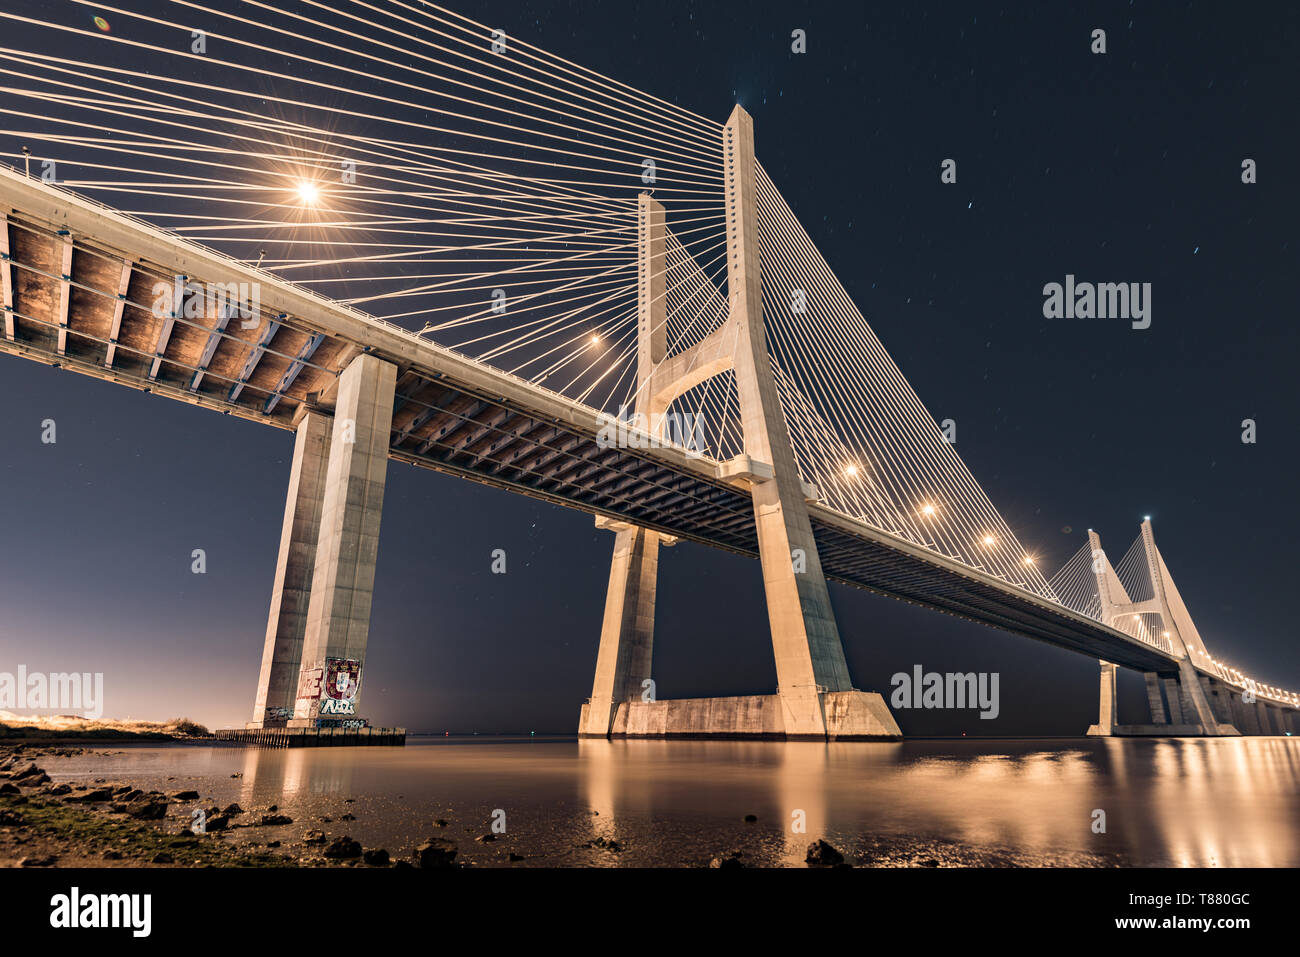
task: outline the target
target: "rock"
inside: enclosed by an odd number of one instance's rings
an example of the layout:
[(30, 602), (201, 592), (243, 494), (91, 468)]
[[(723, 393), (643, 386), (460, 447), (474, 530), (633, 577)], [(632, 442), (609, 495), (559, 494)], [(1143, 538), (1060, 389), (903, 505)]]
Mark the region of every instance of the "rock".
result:
[(206, 818), (205, 823), (205, 830), (209, 832), (218, 832), (225, 831), (228, 827), (230, 822), (228, 817), (222, 814), (216, 814)]
[(323, 816), (319, 819), (321, 823), (332, 823), (333, 819), (328, 816)]
[(278, 848), (281, 846), (281, 842), (277, 840), (271, 841), (266, 844), (266, 848)]
[(362, 853), (362, 846), (347, 835), (336, 839), (322, 852), (327, 859), (347, 859), (360, 857)]
[(71, 788), (68, 784), (65, 783), (59, 784), (50, 789), (49, 793), (58, 796), (71, 793)]
[(390, 858), (388, 853), (385, 848), (366, 850), (361, 857), (366, 865), (377, 867), (389, 866)]
[(163, 802), (148, 801), (131, 807), (128, 811), (129, 816), (138, 820), (160, 820), (166, 817), (168, 805)]
[(20, 779), (14, 778), (24, 787), (37, 787), (50, 782), (50, 777), (41, 770), (39, 773), (33, 776), (27, 776)]
[(200, 796), (199, 792), (195, 790), (182, 790), (174, 793), (172, 796), (175, 800), (197, 800)]
[(439, 838), (430, 838), (416, 848), (413, 854), (413, 858), (417, 866), (424, 868), (444, 868), (451, 867), (457, 854), (457, 845), (452, 841)]
[(29, 778), (42, 776), (45, 772), (34, 763), (31, 763), (25, 768), (12, 774), (12, 779), (17, 782), (21, 782)]
[(355, 803), (355, 799), (351, 798), (347, 798), (349, 799), (345, 799), (344, 803)]
[(710, 860), (709, 867), (716, 869), (736, 869), (743, 868), (741, 861), (734, 855), (727, 857), (715, 857)]
[(744, 816), (744, 821), (747, 823), (755, 823), (758, 819), (756, 815), (752, 814), (748, 814)]
[(114, 796), (111, 790), (104, 788), (98, 788), (86, 791), (68, 798), (69, 801), (81, 803), (101, 803), (111, 801)]
[(268, 812), (274, 813), (278, 811), (278, 805), (273, 804), (268, 807)]
[(18, 867), (49, 867), (54, 865), (57, 861), (57, 857), (50, 855), (42, 856), (26, 856), (20, 859), (18, 863)]
[(483, 843), (494, 842), (497, 838), (496, 834), (492, 833), (486, 833), (474, 839), (478, 842)]
[(236, 803), (232, 803), (224, 808), (221, 813), (230, 816), (232, 816), (244, 813), (239, 804)]
[(352, 821), (356, 820), (355, 816), (350, 813), (346, 813), (340, 816), (340, 821)]
[(508, 856), (509, 861), (516, 862), (524, 860), (524, 856), (513, 852), (510, 852)]
[(0, 809), (0, 826), (21, 827), (26, 825), (25, 819), (20, 815), (6, 809)]
[(151, 859), (150, 863), (157, 864), (170, 864), (174, 863), (174, 858), (166, 852), (159, 852)]
[(242, 772), (231, 773), (230, 778), (235, 779), (242, 778)]
[(447, 827), (449, 822), (447, 820), (439, 818), (434, 822), (436, 826), (441, 827), (439, 828)]
[(806, 862), (811, 867), (830, 867), (844, 863), (844, 857), (839, 851), (825, 841), (820, 839), (807, 847)]
[(323, 844), (326, 840), (326, 836), (323, 830), (312, 829), (306, 832), (304, 836), (304, 842), (308, 844)]
[(15, 795), (20, 794), (19, 788), (8, 782), (0, 784), (0, 795)]
[(936, 859), (931, 858), (923, 861), (920, 864), (921, 867), (927, 867), (936, 868), (940, 866), (940, 862)]
[(111, 849), (103, 851), (102, 858), (106, 860), (120, 860), (123, 856), (118, 850)]
[(413, 869), (413, 865), (409, 862), (400, 860), (393, 863), (393, 869)]
[(287, 825), (293, 823), (293, 819), (285, 815), (273, 814), (265, 814), (261, 816), (260, 824), (266, 826)]

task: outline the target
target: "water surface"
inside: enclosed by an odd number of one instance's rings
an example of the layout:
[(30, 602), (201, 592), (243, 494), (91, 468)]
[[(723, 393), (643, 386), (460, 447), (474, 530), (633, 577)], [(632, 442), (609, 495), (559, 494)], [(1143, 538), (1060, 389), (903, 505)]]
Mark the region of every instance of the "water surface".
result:
[[(226, 839), (236, 842), (278, 840), (301, 851), (304, 831), (316, 828), (403, 856), (427, 836), (455, 839), (461, 858), (479, 866), (505, 865), (511, 852), (525, 857), (511, 866), (694, 866), (736, 853), (753, 866), (802, 866), (809, 841), (824, 837), (853, 863), (871, 865), (1300, 866), (1300, 740), (1290, 738), (1180, 739), (907, 740), (898, 744), (730, 741), (602, 741), (549, 738), (411, 738), (405, 748), (290, 749), (266, 750), (200, 745), (134, 746), (42, 761), (56, 782), (87, 783), (99, 778), (172, 792), (193, 787), (203, 796), (194, 806), (237, 802), (255, 817), (273, 803), (295, 820), (287, 827), (234, 829)], [(506, 833), (491, 843), (480, 843), (498, 809), (505, 812)], [(1105, 813), (1105, 833), (1094, 833), (1095, 810)], [(172, 807), (179, 820), (189, 818), (189, 803)]]

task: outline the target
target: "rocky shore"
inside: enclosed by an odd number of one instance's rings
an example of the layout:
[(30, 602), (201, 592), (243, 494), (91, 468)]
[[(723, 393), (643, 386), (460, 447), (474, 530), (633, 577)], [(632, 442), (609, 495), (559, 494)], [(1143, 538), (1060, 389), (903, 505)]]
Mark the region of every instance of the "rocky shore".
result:
[[(435, 836), (417, 846), (408, 860), (394, 860), (385, 848), (366, 848), (346, 834), (331, 840), (319, 828), (306, 828), (297, 841), (269, 838), (265, 832), (273, 828), (278, 833), (295, 822), (273, 805), (263, 809), (245, 809), (236, 804), (204, 806), (199, 791), (144, 791), (129, 783), (97, 779), (89, 784), (54, 784), (39, 763), (42, 757), (64, 757), (87, 753), (86, 749), (22, 745), (0, 747), (0, 866), (11, 867), (449, 867), (456, 866), (456, 843)], [(351, 819), (345, 811), (339, 820)]]

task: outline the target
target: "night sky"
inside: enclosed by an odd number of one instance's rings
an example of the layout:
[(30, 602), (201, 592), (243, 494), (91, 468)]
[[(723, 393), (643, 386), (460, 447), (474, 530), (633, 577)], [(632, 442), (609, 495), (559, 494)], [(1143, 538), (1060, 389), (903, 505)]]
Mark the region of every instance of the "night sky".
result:
[[(1251, 675), (1287, 689), (1300, 688), (1294, 609), (1297, 450), (1296, 309), (1297, 13), (1281, 6), (1095, 3), (1084, 13), (1015, 5), (732, 3), (454, 3), (452, 7), (559, 55), (722, 122), (737, 101), (754, 116), (757, 156), (936, 419), (956, 420), (958, 453), (1049, 576), (1096, 530), (1116, 563), (1149, 514), (1162, 552), (1211, 652)], [(104, 672), (109, 717), (190, 717), (216, 728), (251, 718), (294, 436), (23, 360), (0, 355), (0, 670)], [(591, 685), (613, 538), (584, 514), (391, 462), (361, 711), (375, 724), (434, 730), (572, 732)], [(1080, 734), (1096, 717), (1097, 662), (1033, 641), (834, 584), (831, 591), (856, 686), (888, 693), (890, 675), (921, 663), (928, 671), (999, 671), (1002, 714), (898, 711), (904, 734)], [(757, 562), (685, 542), (661, 554), (655, 670), (659, 698), (773, 692), (776, 686)], [(1152, 283), (1152, 326), (1139, 332), (1123, 320), (1044, 319), (1042, 286), (1070, 274), (1082, 281)], [(1147, 720), (1139, 675), (1121, 672), (1122, 720)], [(489, 573), (494, 548), (507, 549), (509, 574)], [(207, 550), (207, 575), (190, 574), (192, 549)], [(58, 421), (58, 444), (40, 443), (45, 418)], [(957, 160), (957, 184), (940, 183), (940, 163)], [(1257, 161), (1258, 183), (1241, 183), (1242, 159)], [(791, 30), (806, 30), (807, 53), (791, 53)], [(1106, 30), (1107, 53), (1089, 52), (1094, 28)], [(1257, 420), (1258, 442), (1243, 444), (1241, 421)]]

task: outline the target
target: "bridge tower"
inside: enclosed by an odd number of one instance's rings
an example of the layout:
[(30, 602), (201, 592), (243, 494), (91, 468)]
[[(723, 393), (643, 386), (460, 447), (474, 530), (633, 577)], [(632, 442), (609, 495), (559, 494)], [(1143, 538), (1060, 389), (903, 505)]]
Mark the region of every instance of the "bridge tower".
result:
[[(1158, 614), (1162, 624), (1162, 632), (1169, 642), (1169, 652), (1178, 658), (1177, 669), (1166, 673), (1148, 673), (1144, 674), (1152, 721), (1150, 726), (1124, 725), (1119, 733), (1140, 733), (1199, 734), (1213, 736), (1238, 734), (1217, 689), (1197, 672), (1190, 649), (1208, 657), (1186, 614), (1175, 615), (1172, 606), (1176, 602), (1184, 612), (1154, 541), (1149, 517), (1142, 522), (1141, 533), (1152, 597), (1144, 600), (1132, 601), (1106, 557), (1097, 534), (1090, 529), (1088, 534), (1103, 622), (1112, 626), (1125, 615)], [(1102, 660), (1098, 723), (1089, 729), (1088, 734), (1105, 736), (1116, 734), (1119, 727), (1116, 688), (1117, 665)], [(1221, 706), (1217, 712), (1210, 703), (1210, 693)]]
[[(726, 218), (728, 315), (722, 326), (691, 347), (668, 357), (666, 350), (664, 207), (648, 195), (640, 196), (638, 211), (639, 269), (638, 413), (659, 424), (673, 401), (697, 385), (729, 369), (735, 374), (745, 453), (723, 466), (722, 476), (747, 482), (751, 490), (765, 595), (778, 680), (776, 699), (704, 699), (679, 703), (680, 725), (665, 715), (665, 733), (772, 733), (778, 730), (787, 737), (901, 737), (881, 696), (853, 689), (807, 509), (807, 486), (802, 482), (783, 415), (768, 351), (763, 315), (757, 215), (757, 190), (752, 117), (737, 105), (723, 130), (722, 145)], [(580, 719), (580, 733), (600, 737), (620, 730), (620, 708), (642, 698), (650, 668), (658, 542), (654, 532), (618, 525), (593, 694)]]

